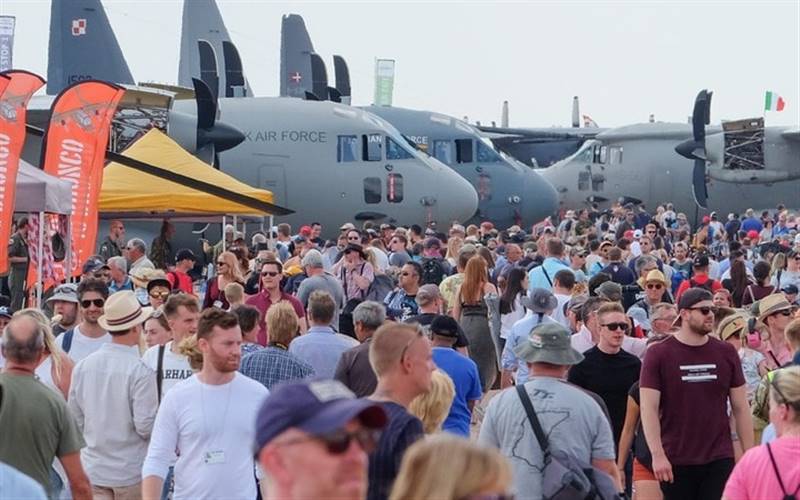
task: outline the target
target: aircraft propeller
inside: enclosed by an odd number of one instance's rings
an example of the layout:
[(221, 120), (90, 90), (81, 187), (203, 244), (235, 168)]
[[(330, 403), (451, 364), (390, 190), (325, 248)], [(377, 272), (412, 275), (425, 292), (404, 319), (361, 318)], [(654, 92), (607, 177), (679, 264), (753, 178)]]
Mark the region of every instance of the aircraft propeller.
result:
[(693, 138), (680, 143), (675, 147), (675, 151), (686, 158), (694, 160), (692, 180), (693, 192), (696, 203), (703, 208), (707, 208), (708, 193), (706, 179), (706, 164), (705, 125), (710, 124), (710, 109), (712, 93), (705, 89), (699, 92), (696, 98), (692, 116)]

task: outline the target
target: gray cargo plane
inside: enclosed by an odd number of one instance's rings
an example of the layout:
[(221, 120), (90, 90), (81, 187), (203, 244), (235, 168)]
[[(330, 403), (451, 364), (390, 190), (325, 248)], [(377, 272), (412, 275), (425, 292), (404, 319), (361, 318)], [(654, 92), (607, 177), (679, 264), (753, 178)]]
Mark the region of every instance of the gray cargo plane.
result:
[(584, 144), (575, 154), (539, 172), (556, 186), (562, 206), (569, 208), (584, 206), (594, 202), (603, 207), (620, 199), (644, 203), (651, 208), (662, 203), (672, 202), (678, 210), (699, 214), (701, 209), (740, 213), (749, 208), (766, 208), (781, 203), (797, 207), (800, 190), (800, 129), (787, 127), (763, 127), (763, 119), (724, 122), (721, 126), (706, 127), (710, 120), (710, 93), (702, 90), (696, 101), (691, 124), (671, 123), (646, 123), (605, 130)]
[[(555, 212), (557, 196), (554, 189), (535, 172), (513, 159), (495, 150), (490, 141), (471, 125), (458, 119), (434, 112), (373, 105), (361, 108), (388, 121), (420, 149), (449, 166), (473, 185), (478, 194), (478, 211), (471, 222), (489, 220), (501, 227), (508, 227), (514, 224), (528, 226)], [(321, 57), (316, 54), (302, 16), (291, 14), (282, 17), (281, 44), (281, 88), (285, 95), (305, 96), (312, 99), (350, 100), (351, 91), (347, 66), (342, 56), (334, 56), (335, 88), (328, 87), (327, 71)]]
[[(141, 105), (135, 108), (140, 121), (156, 117), (150, 124), (162, 127), (183, 146), (210, 162), (216, 158), (218, 168), (251, 185), (273, 191), (276, 204), (291, 208), (296, 212), (280, 219), (296, 226), (318, 220), (330, 232), (344, 222), (370, 220), (408, 225), (434, 220), (446, 225), (455, 220), (465, 221), (477, 210), (477, 196), (470, 184), (441, 163), (422, 154), (408, 145), (398, 131), (384, 120), (367, 112), (332, 102), (313, 102), (290, 98), (241, 98), (220, 96), (244, 94), (247, 86), (237, 54), (223, 48), (223, 71), (217, 71), (215, 50), (210, 51), (216, 63), (204, 66), (206, 85), (195, 84), (196, 101), (172, 99), (171, 108)], [(49, 73), (50, 79), (66, 84), (77, 79), (92, 78), (133, 85), (134, 83), (99, 0), (52, 0), (51, 31), (70, 30), (73, 20), (82, 18), (85, 33), (96, 29), (98, 34), (89, 43), (82, 35), (50, 38), (61, 44), (57, 49), (51, 44), (50, 65), (64, 74), (59, 80)], [(240, 133), (242, 142), (226, 150), (215, 147), (214, 127), (222, 123)], [(148, 127), (128, 118), (124, 123), (137, 131)], [(174, 116), (190, 116), (194, 121), (173, 120)], [(214, 107), (215, 90), (220, 95)], [(61, 90), (52, 86), (50, 92)]]

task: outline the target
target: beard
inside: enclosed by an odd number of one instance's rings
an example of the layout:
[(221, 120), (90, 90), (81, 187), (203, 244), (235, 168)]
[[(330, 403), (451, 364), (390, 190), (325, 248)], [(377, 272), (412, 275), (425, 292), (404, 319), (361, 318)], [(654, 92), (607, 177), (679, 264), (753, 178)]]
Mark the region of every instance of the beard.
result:
[(207, 361), (211, 363), (216, 370), (222, 373), (228, 373), (237, 371), (239, 368), (241, 356), (238, 354), (234, 356), (228, 356), (219, 354), (211, 348), (205, 356), (207, 357)]
[(696, 322), (690, 321), (688, 325), (690, 330), (695, 334), (704, 336), (710, 334), (713, 330), (713, 321), (709, 326), (706, 322), (705, 319)]

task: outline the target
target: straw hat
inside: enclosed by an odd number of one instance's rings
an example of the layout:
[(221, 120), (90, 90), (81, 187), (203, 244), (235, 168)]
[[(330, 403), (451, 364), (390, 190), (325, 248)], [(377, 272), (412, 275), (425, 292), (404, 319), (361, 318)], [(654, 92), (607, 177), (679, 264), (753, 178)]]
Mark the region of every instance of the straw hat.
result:
[(152, 315), (153, 307), (142, 307), (139, 303), (134, 293), (130, 289), (112, 294), (105, 303), (104, 310), (104, 314), (97, 320), (101, 327), (107, 331), (112, 332), (124, 331), (144, 322)]
[(766, 317), (783, 310), (792, 309), (792, 305), (788, 301), (783, 294), (778, 293), (766, 296), (759, 301), (758, 312), (758, 319), (763, 322)]

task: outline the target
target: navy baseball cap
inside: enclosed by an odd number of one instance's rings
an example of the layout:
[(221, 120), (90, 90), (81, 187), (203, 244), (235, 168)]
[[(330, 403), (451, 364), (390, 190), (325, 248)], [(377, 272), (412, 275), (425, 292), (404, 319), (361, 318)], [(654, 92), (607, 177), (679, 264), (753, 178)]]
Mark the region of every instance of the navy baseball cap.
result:
[(366, 399), (358, 399), (343, 383), (333, 380), (314, 380), (286, 383), (276, 386), (260, 408), (256, 421), (256, 453), (278, 435), (291, 428), (295, 428), (314, 436), (320, 436), (342, 428), (345, 424), (354, 418), (358, 418), (364, 426), (375, 429), (382, 429), (387, 423), (386, 413), (380, 404)]
[(15, 312), (10, 306), (0, 306), (0, 317), (11, 318)]

